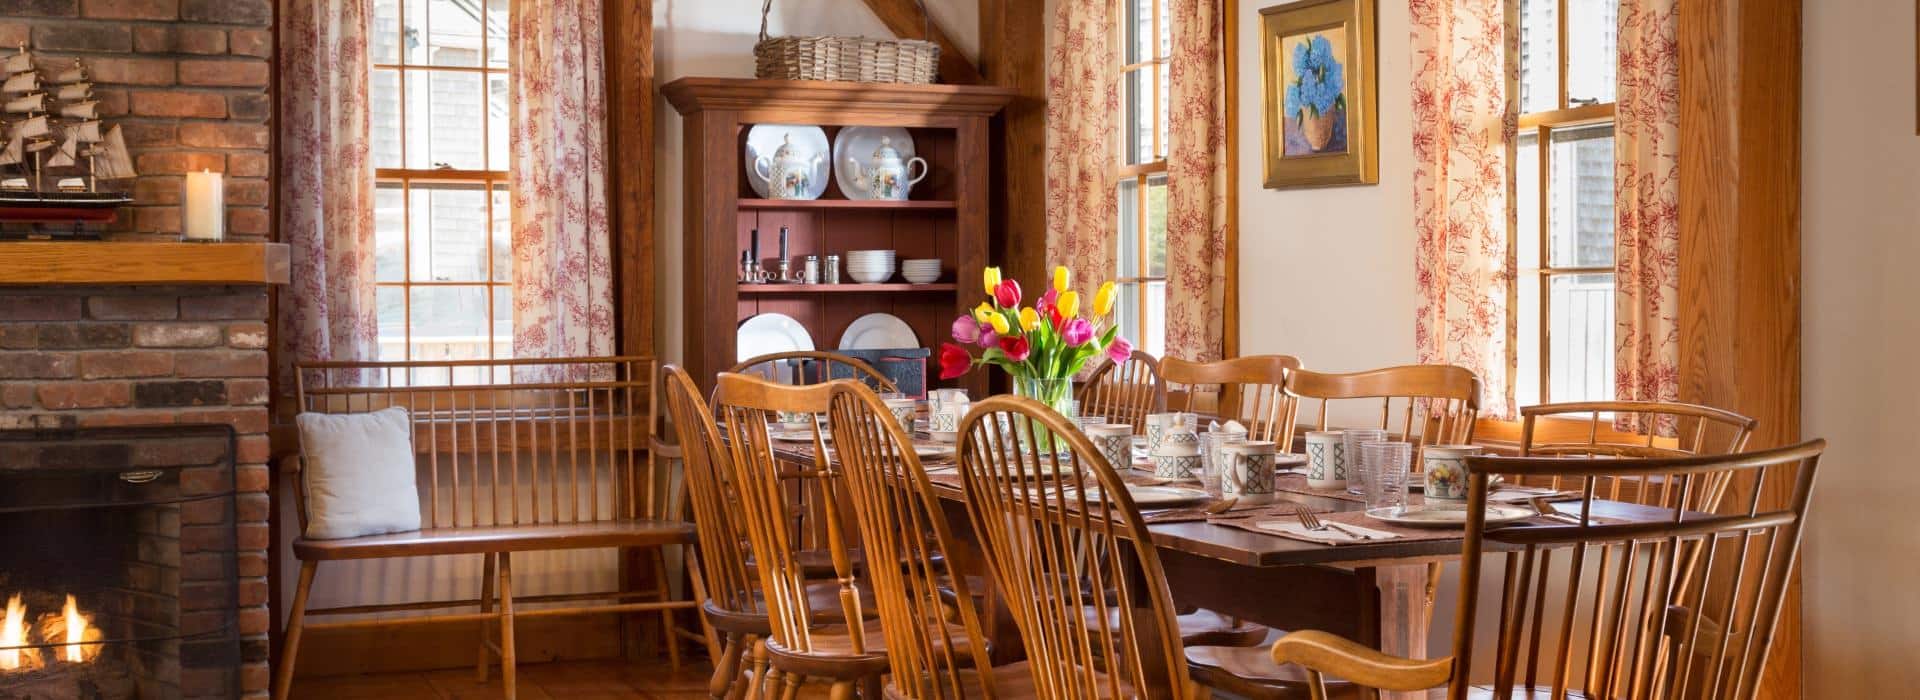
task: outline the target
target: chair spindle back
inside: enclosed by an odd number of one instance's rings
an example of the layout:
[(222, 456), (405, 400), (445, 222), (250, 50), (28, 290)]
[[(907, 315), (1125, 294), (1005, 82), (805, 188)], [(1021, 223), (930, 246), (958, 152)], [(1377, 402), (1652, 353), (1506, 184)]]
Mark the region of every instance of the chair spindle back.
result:
[(1081, 416), (1101, 416), (1109, 422), (1134, 426), (1134, 434), (1145, 434), (1147, 414), (1165, 412), (1167, 403), (1166, 381), (1161, 376), (1158, 359), (1143, 351), (1135, 350), (1126, 361), (1118, 363), (1108, 362), (1095, 372), (1083, 385), (1079, 392)]
[(1328, 373), (1297, 369), (1289, 373), (1286, 392), (1301, 401), (1318, 400), (1316, 426), (1322, 430), (1330, 430), (1330, 405), (1336, 401), (1380, 401), (1378, 424), (1351, 427), (1375, 427), (1388, 431), (1391, 439), (1403, 440), (1421, 445), (1464, 444), (1471, 442), (1480, 402), (1481, 383), (1471, 370), (1452, 365), (1409, 365), (1350, 373)]
[(754, 599), (760, 583), (749, 575), (746, 537), (736, 525), (743, 522), (729, 470), (722, 461), (727, 458), (711, 410), (689, 375), (679, 366), (667, 365), (662, 370), (667, 405), (681, 448), (688, 498), (695, 521), (699, 544), (699, 564), (709, 596), (715, 606), (730, 612), (751, 613), (760, 611)]
[(1301, 365), (1295, 357), (1283, 355), (1258, 355), (1201, 363), (1169, 357), (1161, 361), (1161, 373), (1167, 383), (1185, 387), (1184, 401), (1170, 402), (1178, 405), (1172, 410), (1195, 411), (1197, 395), (1212, 394), (1218, 397), (1217, 414), (1223, 419), (1239, 419), (1248, 429), (1248, 440), (1276, 441), (1284, 452), (1290, 450), (1296, 401), (1285, 392), (1286, 376)]
[[(1612, 401), (1544, 404), (1521, 408), (1522, 424), (1521, 456), (1630, 457), (1655, 458), (1738, 453), (1745, 450), (1757, 420), (1734, 413), (1706, 406), (1668, 402)], [(1679, 503), (1678, 480), (1669, 475), (1647, 475), (1635, 480), (1607, 479), (1604, 485), (1602, 498), (1666, 507)], [(1729, 484), (1731, 473), (1710, 475), (1685, 505), (1691, 510), (1716, 512)], [(1648, 428), (1644, 434), (1625, 433), (1614, 429), (1621, 419), (1631, 417), (1634, 424)], [(1556, 479), (1544, 485), (1557, 489), (1572, 487)], [(1660, 438), (1657, 433), (1668, 433), (1675, 437)]]
[(881, 371), (864, 360), (843, 354), (825, 351), (786, 351), (752, 357), (733, 366), (727, 372), (753, 375), (781, 384), (805, 385), (829, 382), (836, 376), (835, 366), (845, 367), (853, 377), (879, 392), (898, 392), (897, 385)]

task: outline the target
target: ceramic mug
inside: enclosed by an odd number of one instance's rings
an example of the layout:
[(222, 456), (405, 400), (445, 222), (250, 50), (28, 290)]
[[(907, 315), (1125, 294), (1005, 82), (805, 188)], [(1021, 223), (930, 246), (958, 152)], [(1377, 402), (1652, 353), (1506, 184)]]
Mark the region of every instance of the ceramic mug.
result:
[(1198, 450), (1195, 448), (1184, 454), (1162, 454), (1153, 456), (1151, 460), (1154, 466), (1154, 477), (1173, 480), (1193, 480), (1198, 478), (1201, 462)]
[(1147, 432), (1146, 430), (1148, 454), (1157, 454), (1161, 443), (1166, 434), (1183, 430), (1190, 433), (1197, 429), (1197, 416), (1189, 413), (1157, 413), (1146, 416)]
[(1115, 470), (1128, 469), (1132, 463), (1132, 426), (1124, 424), (1103, 423), (1084, 427), (1084, 431), (1098, 450)]
[(965, 391), (960, 389), (941, 389), (933, 392), (931, 402), (932, 409), (929, 432), (938, 434), (943, 433), (951, 436), (957, 432), (959, 423), (970, 408), (970, 401)]
[(903, 432), (910, 436), (914, 433), (914, 422), (917, 411), (917, 402), (910, 398), (891, 398), (884, 401), (885, 405)]
[(1308, 431), (1305, 436), (1308, 464), (1308, 484), (1312, 489), (1341, 490), (1347, 488), (1348, 472), (1348, 463), (1342, 431)]
[(1222, 450), (1221, 492), (1224, 497), (1236, 497), (1243, 504), (1264, 504), (1274, 501), (1276, 444), (1268, 441), (1243, 441), (1225, 446)]
[(813, 418), (812, 414), (804, 412), (786, 411), (778, 411), (777, 420), (781, 427), (788, 430), (802, 430), (807, 428), (811, 425)]
[(1466, 460), (1468, 456), (1481, 454), (1483, 448), (1472, 445), (1436, 445), (1425, 447), (1422, 451), (1422, 464), (1425, 475), (1424, 497), (1428, 501), (1446, 501), (1463, 502), (1467, 499), (1468, 491)]

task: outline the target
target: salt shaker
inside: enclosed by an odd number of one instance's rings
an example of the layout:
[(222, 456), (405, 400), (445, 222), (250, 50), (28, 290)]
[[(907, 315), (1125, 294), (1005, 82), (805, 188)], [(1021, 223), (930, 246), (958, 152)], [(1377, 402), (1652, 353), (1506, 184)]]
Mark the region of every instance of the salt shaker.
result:
[(840, 256), (836, 255), (829, 255), (825, 257), (824, 269), (822, 275), (822, 283), (827, 284), (836, 284), (840, 283)]
[(821, 272), (819, 255), (809, 255), (804, 258), (803, 268), (804, 282), (807, 284), (819, 284), (821, 280)]

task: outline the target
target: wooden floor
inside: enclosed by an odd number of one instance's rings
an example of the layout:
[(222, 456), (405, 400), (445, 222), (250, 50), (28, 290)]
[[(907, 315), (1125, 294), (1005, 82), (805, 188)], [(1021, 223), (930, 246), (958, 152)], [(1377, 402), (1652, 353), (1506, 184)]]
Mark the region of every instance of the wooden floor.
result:
[[(519, 667), (518, 697), (522, 700), (706, 700), (711, 669), (702, 658), (685, 663), (676, 674), (663, 659), (639, 664), (609, 661), (569, 662), (523, 665)], [(296, 680), (292, 693), (294, 700), (449, 700), (494, 699), (503, 697), (497, 666), (487, 683), (476, 683), (473, 668), (436, 671), (305, 678)]]

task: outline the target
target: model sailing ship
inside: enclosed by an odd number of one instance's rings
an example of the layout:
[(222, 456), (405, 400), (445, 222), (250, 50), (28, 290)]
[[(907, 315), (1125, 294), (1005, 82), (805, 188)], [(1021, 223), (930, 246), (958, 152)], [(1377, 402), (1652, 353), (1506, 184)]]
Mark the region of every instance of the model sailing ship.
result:
[(112, 221), (120, 205), (130, 204), (133, 198), (125, 192), (101, 191), (101, 182), (132, 178), (137, 175), (118, 125), (103, 129), (86, 68), (77, 58), (71, 66), (43, 73), (35, 64), (32, 54), (23, 44), (16, 53), (0, 60), (0, 70), (6, 77), (0, 85), (0, 130), (7, 139), (0, 151), (0, 220), (27, 221)]

